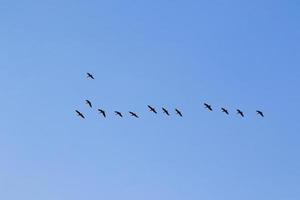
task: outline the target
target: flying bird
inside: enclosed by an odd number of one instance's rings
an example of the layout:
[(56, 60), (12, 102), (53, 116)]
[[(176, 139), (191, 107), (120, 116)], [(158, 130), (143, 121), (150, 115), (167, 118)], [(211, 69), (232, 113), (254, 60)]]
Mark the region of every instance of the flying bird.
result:
[(80, 111), (76, 110), (75, 110), (78, 116), (79, 116), (84, 119), (85, 119), (85, 117)]
[(86, 105), (87, 103), (89, 107), (92, 108), (92, 103), (88, 100), (86, 100)]
[(204, 103), (205, 108), (206, 108), (211, 111), (212, 111), (212, 109), (211, 105), (210, 105), (206, 103)]
[(228, 115), (229, 115), (229, 113), (227, 109), (223, 108), (221, 108), (222, 112), (223, 112)]
[(107, 118), (106, 117), (106, 112), (104, 110), (100, 109), (97, 110), (103, 115), (103, 117)]
[(177, 108), (175, 110), (177, 114), (181, 117), (183, 117), (182, 112), (181, 114), (181, 110), (180, 112)]
[(167, 115), (169, 116), (170, 115), (167, 109), (163, 108), (162, 107), (163, 112)]
[(93, 75), (89, 73), (87, 73), (87, 78), (94, 79), (95, 79)]
[(122, 113), (118, 111), (115, 111), (115, 114), (119, 116), (119, 117), (123, 117)]
[(131, 115), (132, 116), (136, 118), (140, 118), (139, 117), (136, 113), (129, 111), (129, 112)]
[(148, 106), (148, 107), (150, 110), (152, 112), (156, 114), (157, 114), (157, 113), (156, 109), (149, 105)]
[(264, 117), (264, 115), (262, 111), (257, 110), (257, 112), (256, 110), (257, 114), (261, 116), (262, 117)]
[(244, 117), (244, 114), (241, 110), (237, 109), (237, 114), (242, 115), (240, 116)]

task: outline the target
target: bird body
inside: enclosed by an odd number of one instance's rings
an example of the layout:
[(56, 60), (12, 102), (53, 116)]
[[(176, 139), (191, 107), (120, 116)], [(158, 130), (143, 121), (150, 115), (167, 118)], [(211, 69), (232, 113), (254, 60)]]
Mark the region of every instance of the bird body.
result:
[(106, 112), (103, 110), (102, 109), (98, 109), (98, 111), (102, 114), (105, 119), (106, 117)]
[(118, 111), (115, 111), (115, 114), (121, 117), (123, 117), (122, 113)]
[(256, 110), (257, 114), (261, 116), (262, 117), (264, 117), (264, 115), (262, 111), (257, 110), (257, 112)]
[(227, 109), (223, 108), (221, 108), (222, 112), (223, 112), (228, 115), (229, 115), (229, 113)]
[(155, 108), (149, 105), (148, 106), (148, 107), (150, 110), (152, 112), (156, 114), (157, 114), (157, 112)]
[(241, 110), (237, 109), (237, 114), (242, 115), (240, 116), (244, 117), (244, 114)]
[(79, 116), (84, 119), (85, 119), (85, 117), (80, 111), (76, 110), (75, 110), (78, 116)]
[(177, 114), (181, 117), (183, 117), (182, 112), (181, 114), (181, 110), (180, 112), (177, 108), (175, 110)]
[(163, 107), (162, 109), (165, 114), (169, 116), (170, 115), (167, 109)]
[(140, 118), (139, 117), (136, 113), (129, 111), (129, 112), (131, 115), (132, 116), (136, 118)]
[(87, 103), (89, 107), (92, 108), (92, 103), (88, 100), (86, 100), (86, 105)]
[(95, 79), (93, 75), (89, 73), (87, 73), (87, 78), (94, 79)]
[(204, 103), (204, 105), (208, 110), (212, 111), (212, 109), (211, 105), (210, 105), (206, 103)]

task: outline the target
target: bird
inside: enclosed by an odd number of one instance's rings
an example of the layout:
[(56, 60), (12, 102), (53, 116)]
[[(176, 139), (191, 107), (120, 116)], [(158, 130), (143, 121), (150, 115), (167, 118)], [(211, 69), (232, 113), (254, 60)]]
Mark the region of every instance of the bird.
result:
[(177, 108), (175, 110), (177, 114), (181, 117), (183, 117), (182, 112), (181, 114), (181, 110), (180, 112)]
[(76, 110), (75, 110), (78, 116), (79, 116), (84, 119), (85, 119), (85, 117), (80, 111)]
[(103, 117), (107, 118), (106, 117), (106, 112), (104, 110), (100, 109), (97, 110), (103, 115)]
[(157, 112), (155, 108), (149, 105), (148, 106), (148, 107), (150, 110), (152, 112), (156, 114), (157, 114)]
[(227, 109), (223, 108), (221, 108), (222, 112), (227, 113), (225, 114), (229, 115), (229, 113)]
[(237, 109), (237, 114), (242, 115), (240, 116), (244, 117), (244, 114), (241, 110)]
[(204, 103), (204, 105), (208, 110), (212, 111), (212, 109), (211, 105), (210, 105), (206, 103)]
[(118, 111), (115, 111), (115, 114), (121, 117), (123, 117), (122, 113)]
[(257, 114), (261, 116), (262, 117), (264, 117), (264, 115), (262, 111), (257, 110), (257, 112), (256, 110)]
[(87, 73), (87, 78), (95, 79), (93, 75), (89, 73)]
[(140, 118), (139, 117), (136, 113), (129, 111), (129, 112), (131, 115), (132, 116), (136, 118)]
[(163, 107), (162, 109), (165, 114), (169, 116), (170, 115), (168, 111), (168, 110)]
[(88, 100), (86, 100), (86, 104), (88, 104), (91, 109), (92, 107), (92, 103)]

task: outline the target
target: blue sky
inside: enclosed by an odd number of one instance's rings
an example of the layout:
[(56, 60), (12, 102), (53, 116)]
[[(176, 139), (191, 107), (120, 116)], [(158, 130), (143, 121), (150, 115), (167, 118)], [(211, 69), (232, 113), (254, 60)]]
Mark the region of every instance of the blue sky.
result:
[[(295, 0), (211, 1), (168, 1), (164, 0), (140, 1), (30, 1), (2, 1), (0, 3), (0, 72), (1, 104), (0, 129), (0, 198), (8, 200), (31, 200), (134, 199), (178, 199), (285, 200), (298, 200), (300, 196), (300, 165), (299, 84), (299, 70), (300, 2)], [(156, 116), (148, 112), (147, 103), (158, 108), (164, 106), (171, 110), (171, 116), (167, 117), (160, 113)], [(97, 108), (103, 108), (109, 113), (105, 120), (84, 104), (85, 99), (90, 99)], [(127, 116), (123, 119), (118, 119), (112, 114), (115, 109), (125, 113), (132, 109), (140, 115), (141, 119), (134, 119)], [(87, 120), (82, 120), (74, 114), (76, 108), (87, 115)], [(173, 110), (176, 106), (182, 110), (184, 118), (175, 117)], [(203, 108), (204, 101), (212, 104), (215, 112), (209, 112)], [(247, 116), (243, 119), (235, 114), (236, 107), (242, 109)], [(222, 105), (230, 110), (230, 116), (226, 116), (219, 111)], [(266, 118), (259, 118), (255, 113), (256, 109), (264, 110)], [(85, 72), (91, 72), (97, 78), (93, 81), (86, 79)]]

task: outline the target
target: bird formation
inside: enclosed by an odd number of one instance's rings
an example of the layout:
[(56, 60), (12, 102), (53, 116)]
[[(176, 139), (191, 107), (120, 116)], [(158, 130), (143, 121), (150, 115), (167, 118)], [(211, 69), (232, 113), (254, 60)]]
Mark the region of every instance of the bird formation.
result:
[[(151, 106), (152, 105), (147, 105), (147, 106), (149, 109), (149, 111), (155, 114), (158, 114), (158, 112), (155, 107)], [(212, 105), (208, 104), (209, 103), (204, 103), (204, 108), (211, 112), (213, 111)], [(103, 117), (105, 118), (107, 117), (107, 113), (106, 111), (102, 109), (98, 109), (99, 114)], [(243, 111), (239, 109), (236, 109), (236, 114), (243, 118), (245, 117), (245, 115)], [(135, 118), (139, 118), (139, 115), (136, 113), (132, 111), (128, 111), (128, 113), (131, 117)], [(166, 116), (170, 116), (171, 115), (167, 108), (163, 107), (162, 106), (162, 111)], [(174, 110), (177, 116), (178, 115), (179, 117), (183, 117), (183, 115), (181, 111), (177, 108), (174, 109)], [(86, 118), (84, 114), (81, 112), (77, 110), (75, 110), (78, 116), (84, 119)], [(122, 118), (124, 117), (123, 113), (122, 113), (119, 111), (114, 111), (114, 114), (119, 117)], [(93, 108), (92, 102), (89, 100), (85, 100), (85, 104), (86, 103), (88, 107)], [(256, 110), (256, 114), (260, 116), (260, 117), (264, 117), (264, 113), (262, 111), (258, 110)], [(224, 114), (229, 115), (229, 111), (226, 108), (222, 107), (221, 110)], [(94, 80), (95, 78), (91, 73), (87, 73), (87, 78), (90, 79)]]

